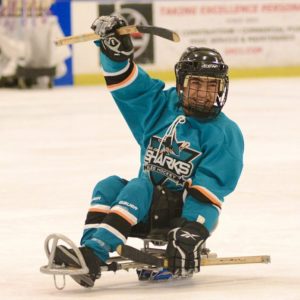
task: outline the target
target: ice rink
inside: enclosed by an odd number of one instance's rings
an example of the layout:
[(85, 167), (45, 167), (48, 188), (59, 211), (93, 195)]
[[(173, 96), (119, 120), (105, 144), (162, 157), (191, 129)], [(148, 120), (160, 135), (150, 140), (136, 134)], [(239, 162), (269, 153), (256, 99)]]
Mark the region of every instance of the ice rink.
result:
[[(57, 88), (53, 90), (12, 90), (0, 89), (0, 235), (1, 239), (0, 256), (1, 261), (0, 300), (31, 299), (45, 300), (110, 299), (195, 299), (199, 300), (220, 299), (267, 299), (274, 300), (300, 299), (300, 115), (300, 78), (279, 79), (231, 80), (229, 100), (223, 111), (239, 124), (245, 136), (245, 167), (238, 187), (234, 193), (227, 197), (217, 230), (208, 242), (208, 246), (220, 256), (271, 255), (272, 264), (203, 267), (200, 274), (195, 275), (193, 279), (160, 283), (138, 282), (135, 272), (104, 273), (93, 289), (85, 290), (67, 277), (67, 287), (62, 291), (56, 290), (51, 276), (39, 273), (39, 268), (47, 263), (43, 245), (46, 235), (55, 232), (63, 233), (78, 243), (93, 187), (102, 178), (115, 174), (128, 178), (136, 177), (139, 165), (139, 150), (126, 125), (107, 91), (102, 87)], [(140, 241), (131, 239), (128, 244), (140, 246)]]

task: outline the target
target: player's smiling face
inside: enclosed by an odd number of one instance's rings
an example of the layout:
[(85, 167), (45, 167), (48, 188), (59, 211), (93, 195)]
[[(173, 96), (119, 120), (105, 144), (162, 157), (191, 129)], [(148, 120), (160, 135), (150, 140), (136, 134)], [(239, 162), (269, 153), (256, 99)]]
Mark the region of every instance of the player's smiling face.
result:
[(184, 110), (187, 115), (191, 115), (193, 110), (203, 110), (200, 108), (210, 109), (214, 104), (217, 98), (220, 84), (220, 79), (210, 77), (198, 76), (187, 76), (186, 80), (185, 78), (183, 93), (184, 94), (183, 105)]

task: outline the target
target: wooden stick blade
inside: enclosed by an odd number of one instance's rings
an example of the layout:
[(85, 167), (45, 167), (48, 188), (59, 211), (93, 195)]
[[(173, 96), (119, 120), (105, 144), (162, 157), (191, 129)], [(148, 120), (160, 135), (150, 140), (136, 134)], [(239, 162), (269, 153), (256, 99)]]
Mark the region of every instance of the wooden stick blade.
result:
[(135, 26), (138, 32), (142, 33), (146, 33), (162, 37), (162, 38), (167, 39), (174, 42), (179, 42), (180, 40), (180, 39), (179, 35), (175, 32), (171, 30), (165, 28), (154, 26), (148, 26), (139, 25)]
[(262, 255), (260, 256), (245, 256), (216, 258), (202, 258), (201, 260), (201, 264), (202, 266), (219, 265), (225, 265), (240, 264), (244, 264), (263, 263), (271, 263), (270, 256), (266, 255)]

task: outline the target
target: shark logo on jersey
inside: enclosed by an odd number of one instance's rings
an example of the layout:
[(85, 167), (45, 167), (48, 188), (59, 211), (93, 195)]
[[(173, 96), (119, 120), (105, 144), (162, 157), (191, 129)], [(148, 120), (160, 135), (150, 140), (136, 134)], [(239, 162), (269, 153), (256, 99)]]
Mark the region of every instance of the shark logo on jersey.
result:
[(156, 185), (164, 184), (168, 180), (172, 180), (175, 184), (183, 186), (185, 182), (191, 175), (194, 167), (192, 161), (202, 153), (190, 148), (190, 143), (185, 141), (177, 141), (176, 136), (176, 126), (173, 126), (172, 131), (168, 133), (162, 138), (155, 136), (152, 137), (146, 151), (144, 159), (144, 171), (148, 171), (152, 182)]

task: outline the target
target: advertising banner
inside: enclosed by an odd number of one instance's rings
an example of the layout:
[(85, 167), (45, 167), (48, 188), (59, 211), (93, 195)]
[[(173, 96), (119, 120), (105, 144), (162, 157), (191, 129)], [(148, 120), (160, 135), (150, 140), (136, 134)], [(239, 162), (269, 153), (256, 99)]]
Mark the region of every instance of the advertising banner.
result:
[(256, 67), (300, 66), (300, 1), (283, 1), (257, 0), (254, 1), (156, 1), (154, 8), (154, 23), (177, 31), (181, 38), (181, 43), (175, 45), (161, 39), (157, 41), (155, 49), (157, 54), (156, 65), (160, 68), (170, 68), (185, 48), (192, 45), (215, 48), (222, 53), (227, 63), (235, 68)]
[[(152, 25), (168, 28), (177, 32), (181, 38), (180, 43), (174, 43), (163, 38), (146, 34), (137, 34), (132, 36), (135, 52), (135, 61), (150, 71), (166, 74), (172, 72), (175, 64), (185, 49), (189, 46), (208, 47), (217, 49), (222, 55), (232, 71), (238, 71), (236, 76), (250, 76), (258, 77), (258, 68), (262, 77), (277, 74), (282, 76), (299, 75), (300, 71), (300, 0), (288, 0), (284, 1), (274, 0), (217, 0), (209, 1), (205, 0), (171, 1), (164, 0), (160, 1), (83, 1), (77, 0), (71, 2), (72, 10), (72, 34), (81, 34), (90, 31), (91, 24), (97, 16), (118, 13), (124, 16), (130, 25)], [(73, 67), (77, 82), (98, 82), (100, 78), (89, 76), (99, 74), (99, 49), (91, 43), (81, 43), (73, 45)], [(253, 76), (248, 72), (253, 69)]]

